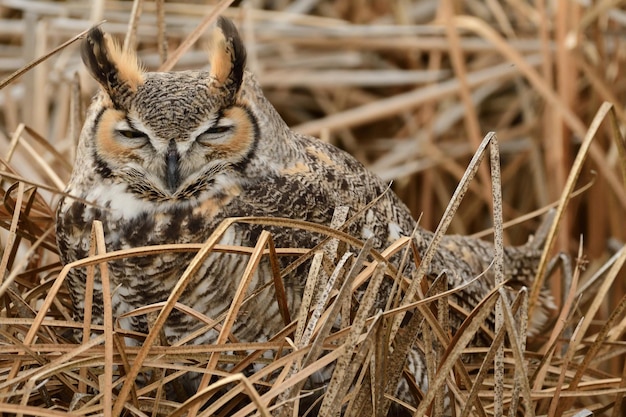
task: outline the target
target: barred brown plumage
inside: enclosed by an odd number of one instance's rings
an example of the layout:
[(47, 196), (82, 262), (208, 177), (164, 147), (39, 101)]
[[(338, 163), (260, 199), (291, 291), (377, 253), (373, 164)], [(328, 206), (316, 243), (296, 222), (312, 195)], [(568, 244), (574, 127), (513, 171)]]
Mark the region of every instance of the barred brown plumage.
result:
[[(245, 70), (245, 49), (232, 22), (221, 18), (212, 45), (209, 70), (160, 73), (142, 71), (133, 54), (123, 54), (110, 38), (95, 27), (82, 45), (82, 57), (90, 73), (102, 86), (91, 106), (79, 142), (75, 167), (66, 192), (75, 198), (63, 197), (57, 212), (58, 247), (64, 264), (87, 257), (91, 225), (95, 219), (103, 223), (108, 251), (167, 243), (203, 243), (221, 221), (229, 217), (252, 216), (284, 217), (328, 225), (337, 206), (348, 206), (354, 214), (382, 195), (380, 199), (349, 226), (349, 233), (362, 239), (373, 238), (375, 249), (383, 249), (414, 230), (415, 222), (406, 206), (382, 182), (348, 154), (319, 140), (292, 132), (264, 96), (253, 75)], [(130, 257), (109, 262), (110, 277), (116, 290), (112, 298), (115, 317), (143, 306), (166, 300), (193, 254), (172, 253), (155, 256)], [(246, 264), (236, 254), (211, 254), (179, 302), (215, 319), (229, 307)], [(449, 287), (457, 287), (490, 267), (494, 250), (489, 242), (459, 236), (444, 237), (429, 270), (434, 277), (448, 270)], [(235, 325), (235, 335), (242, 341), (268, 340), (284, 327), (271, 285), (250, 300)], [(540, 252), (537, 242), (525, 246), (505, 248), (505, 275), (522, 285), (531, 285)], [(316, 234), (271, 228), (273, 239), (278, 247), (313, 248), (321, 239)], [(494, 278), (488, 271), (484, 278), (454, 296), (457, 303), (470, 310), (494, 287)], [(263, 228), (239, 222), (230, 228), (221, 243), (253, 247)], [(189, 334), (198, 324), (189, 316), (174, 310), (164, 330), (171, 343)], [(73, 268), (68, 275), (69, 286), (77, 316), (83, 318), (86, 271)], [(297, 271), (284, 278), (289, 310), (298, 311), (307, 274)], [(423, 390), (427, 385), (422, 353), (416, 348), (409, 358), (408, 367)], [(260, 289), (273, 278), (268, 264), (261, 263), (250, 290)], [(121, 320), (126, 328), (146, 333), (148, 329), (144, 315)], [(419, 252), (424, 253), (433, 234), (419, 228), (414, 241)], [(102, 322), (101, 284), (96, 280), (94, 321)], [(196, 338), (193, 343), (212, 343), (217, 335), (213, 330)], [(551, 306), (548, 296), (543, 305)]]

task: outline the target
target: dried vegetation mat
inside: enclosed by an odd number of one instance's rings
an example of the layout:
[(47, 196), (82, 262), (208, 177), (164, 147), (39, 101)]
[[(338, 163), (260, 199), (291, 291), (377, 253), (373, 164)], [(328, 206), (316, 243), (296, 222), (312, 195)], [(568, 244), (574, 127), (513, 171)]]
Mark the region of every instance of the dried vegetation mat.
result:
[[(1, 0), (0, 13), (0, 119), (2, 252), (0, 262), (0, 411), (9, 415), (160, 415), (285, 416), (307, 412), (294, 399), (316, 396), (306, 389), (305, 379), (334, 363), (333, 377), (314, 405), (317, 415), (386, 415), (389, 407), (404, 415), (624, 416), (626, 303), (625, 272), (626, 159), (624, 129), (626, 15), (617, 0), (591, 3), (506, 1), (502, 2), (308, 0), (240, 2), (224, 12), (238, 22), (246, 41), (251, 63), (273, 103), (296, 130), (320, 136), (351, 152), (383, 178), (390, 180), (427, 229), (468, 234), (492, 224), (497, 267), (503, 242), (518, 243), (536, 231), (538, 221), (515, 222), (521, 213), (539, 214), (556, 207), (534, 288), (521, 289), (511, 304), (495, 288), (452, 335), (448, 327), (451, 288), (439, 284), (429, 287), (419, 274), (399, 283), (385, 311), (369, 311), (381, 281), (394, 275), (385, 260), (411, 249), (410, 239), (402, 239), (380, 253), (342, 231), (343, 217), (330, 227), (276, 219), (230, 219), (202, 245), (168, 245), (108, 253), (98, 224), (94, 225), (90, 257), (64, 268), (59, 263), (54, 235), (54, 208), (69, 173), (84, 103), (94, 87), (75, 75), (81, 66), (74, 45), (64, 48), (15, 77), (12, 73), (105, 18), (107, 31), (123, 36), (149, 68), (190, 68), (205, 65), (205, 55), (195, 38), (231, 0), (211, 6), (155, 1), (38, 2)], [(197, 253), (189, 268), (181, 273), (177, 292), (183, 290), (195, 267), (209, 254), (238, 253), (249, 267), (239, 280), (241, 292), (222, 317), (203, 317), (176, 303), (177, 291), (166, 302), (128, 314), (147, 314), (152, 327), (148, 336), (121, 330), (105, 303), (105, 325), (75, 322), (64, 280), (69, 267), (100, 268), (105, 301), (116, 291), (106, 281), (107, 260), (172, 251)], [(280, 289), (280, 276), (303, 262), (310, 262), (304, 307), (298, 312), (282, 311), (286, 328), (266, 343), (240, 343), (229, 331), (251, 295), (245, 289), (262, 258), (275, 265), (275, 286)], [(262, 234), (255, 247), (225, 247), (216, 243), (232, 222), (253, 222), (328, 236), (319, 248), (275, 248), (270, 233)], [(416, 409), (393, 396), (415, 328), (403, 324), (417, 323), (426, 351), (431, 390), (423, 392), (411, 383)], [(195, 316), (205, 331), (213, 327), (219, 334), (216, 345), (162, 344), (160, 334), (165, 318), (175, 307)], [(542, 280), (549, 279), (560, 307), (542, 333), (526, 338), (527, 310), (535, 308)], [(469, 345), (487, 315), (499, 317), (490, 346), (478, 348)], [(178, 377), (192, 372), (203, 376), (198, 392), (175, 401)], [(366, 290), (357, 306), (352, 294), (359, 285)], [(426, 268), (433, 245), (415, 269)], [(337, 256), (337, 246), (348, 248), (345, 256)], [(281, 270), (283, 256), (293, 261)]]

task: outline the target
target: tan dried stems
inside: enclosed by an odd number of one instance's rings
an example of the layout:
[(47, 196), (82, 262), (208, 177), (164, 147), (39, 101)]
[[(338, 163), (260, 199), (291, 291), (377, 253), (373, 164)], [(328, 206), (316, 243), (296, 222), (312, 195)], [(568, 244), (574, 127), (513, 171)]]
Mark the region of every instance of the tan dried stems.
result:
[[(463, 233), (477, 232), (492, 223), (497, 249), (505, 242), (520, 242), (537, 228), (537, 221), (514, 226), (518, 215), (558, 207), (539, 274), (555, 269), (548, 261), (560, 250), (574, 254), (573, 264), (562, 262), (560, 271), (550, 275), (560, 300), (558, 316), (546, 333), (526, 341), (526, 311), (534, 308), (541, 280), (509, 305), (499, 295), (499, 286), (471, 313), (455, 335), (448, 334), (449, 294), (463, 289), (447, 288), (443, 278), (428, 288), (404, 280), (388, 310), (372, 315), (367, 306), (384, 276), (398, 273), (385, 262), (393, 255), (411, 249), (410, 239), (403, 239), (378, 254), (368, 244), (340, 231), (349, 220), (339, 212), (332, 228), (279, 219), (230, 219), (204, 245), (167, 245), (107, 253), (100, 227), (94, 226), (91, 257), (64, 268), (58, 262), (53, 231), (55, 203), (68, 176), (82, 114), (81, 93), (73, 73), (80, 68), (75, 49), (54, 50), (93, 24), (106, 18), (107, 31), (126, 36), (125, 47), (135, 48), (150, 68), (188, 68), (204, 66), (203, 29), (229, 2), (224, 0), (214, 7), (161, 2), (16, 2), (0, 7), (0, 39), (7, 51), (0, 61), (0, 91), (3, 197), (0, 220), (4, 229), (0, 265), (0, 411), (17, 415), (119, 414), (146, 415), (293, 415), (301, 411), (293, 400), (309, 394), (303, 389), (306, 378), (334, 362), (336, 370), (320, 403), (320, 415), (384, 415), (395, 399), (391, 388), (402, 375), (403, 356), (421, 326), (425, 346), (436, 346), (437, 354), (427, 354), (432, 389), (423, 394), (414, 386), (418, 409), (406, 405), (407, 413), (441, 415), (446, 394), (452, 397), (455, 415), (514, 414), (519, 408), (527, 415), (622, 415), (626, 381), (623, 336), (626, 325), (624, 286), (626, 184), (625, 113), (619, 98), (624, 96), (624, 15), (616, 1), (597, 2), (588, 8), (572, 2), (463, 2), (405, 1), (281, 1), (273, 11), (239, 7), (224, 12), (237, 20), (249, 50), (251, 68), (257, 73), (271, 100), (296, 130), (322, 136), (348, 150), (394, 186), (426, 228)], [(69, 267), (84, 267), (106, 276), (106, 260), (184, 250), (197, 254), (168, 301), (132, 313), (152, 315), (151, 330), (147, 337), (119, 329), (107, 304), (104, 326), (74, 322), (64, 280)], [(246, 301), (246, 285), (263, 257), (274, 265), (274, 285), (280, 290), (281, 276), (305, 261), (310, 262), (306, 309), (291, 313), (277, 291), (286, 328), (267, 343), (239, 343), (230, 328)], [(240, 279), (240, 293), (223, 317), (204, 317), (175, 302), (187, 279), (208, 254), (226, 252), (239, 254), (249, 267)], [(242, 221), (319, 233), (329, 238), (317, 248), (275, 248), (270, 234), (262, 234), (254, 248), (220, 246), (216, 241), (231, 224)], [(220, 333), (218, 343), (210, 346), (161, 346), (159, 333), (166, 315), (177, 308)], [(206, 375), (196, 395), (179, 402), (165, 398), (165, 384), (188, 371)], [(489, 348), (467, 347), (488, 314), (497, 309), (498, 325)], [(368, 289), (355, 316), (346, 313), (353, 290), (366, 282)], [(17, 78), (10, 75), (28, 62), (46, 56)], [(352, 256), (336, 257), (337, 241), (348, 246)], [(144, 339), (143, 347), (127, 347), (124, 337)], [(132, 383), (138, 374), (156, 377), (142, 386)], [(279, 257), (294, 259), (288, 270), (279, 270)], [(502, 162), (479, 163), (488, 151)], [(398, 325), (406, 310), (413, 316), (403, 328)], [(74, 328), (84, 332), (80, 343), (70, 336)], [(254, 363), (259, 371), (240, 374)], [(341, 328), (332, 328), (341, 311)]]

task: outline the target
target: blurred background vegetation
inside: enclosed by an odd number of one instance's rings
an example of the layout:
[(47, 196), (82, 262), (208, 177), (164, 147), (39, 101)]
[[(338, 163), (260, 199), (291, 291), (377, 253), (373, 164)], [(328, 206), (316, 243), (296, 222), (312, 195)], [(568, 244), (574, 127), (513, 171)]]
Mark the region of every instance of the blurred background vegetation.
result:
[[(425, 228), (434, 229), (477, 146), (488, 131), (496, 131), (501, 152), (504, 221), (512, 220), (558, 201), (588, 126), (603, 102), (612, 103), (622, 137), (626, 129), (626, 2), (617, 0), (580, 1), (562, 0), (464, 0), (275, 0), (182, 2), (164, 1), (46, 1), (0, 0), (0, 80), (91, 26), (106, 19), (103, 28), (136, 51), (147, 69), (154, 70), (172, 56), (216, 4), (232, 3), (225, 14), (238, 24), (248, 50), (248, 68), (258, 76), (267, 96), (294, 130), (319, 137), (349, 152), (393, 186)], [(0, 154), (22, 178), (60, 190), (68, 177), (83, 110), (97, 87), (82, 68), (76, 42), (39, 64), (0, 90)], [(621, 169), (626, 164), (606, 119), (597, 131), (576, 187), (584, 190), (571, 199), (554, 249), (576, 256), (580, 242), (589, 265), (581, 283), (626, 242), (626, 193)], [(489, 168), (484, 163), (448, 232), (472, 235), (492, 226)], [(205, 67), (208, 30), (175, 61), (174, 70)], [(626, 293), (626, 271), (621, 271), (596, 318), (601, 324)], [(540, 223), (540, 217), (512, 226), (505, 231), (506, 243), (522, 244)], [(618, 376), (623, 370), (623, 355), (605, 363), (604, 369)], [(57, 196), (50, 191), (43, 193), (52, 209)], [(137, 26), (137, 37), (124, 38), (130, 26)], [(561, 282), (553, 283), (557, 295), (561, 296)], [(10, 213), (2, 221), (10, 225)], [(45, 147), (49, 143), (60, 155)]]

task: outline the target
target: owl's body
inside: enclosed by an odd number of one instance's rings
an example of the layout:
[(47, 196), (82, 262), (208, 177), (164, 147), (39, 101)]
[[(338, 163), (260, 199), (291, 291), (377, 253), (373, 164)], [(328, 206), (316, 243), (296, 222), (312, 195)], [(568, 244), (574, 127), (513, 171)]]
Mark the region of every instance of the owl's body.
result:
[[(253, 76), (245, 70), (245, 51), (232, 24), (222, 19), (212, 50), (210, 70), (152, 74), (140, 70), (134, 57), (125, 56), (96, 28), (83, 44), (83, 59), (102, 89), (91, 105), (81, 136), (74, 170), (66, 191), (75, 198), (65, 197), (59, 204), (57, 226), (58, 244), (64, 264), (87, 257), (92, 221), (102, 221), (108, 251), (169, 243), (203, 243), (223, 220), (230, 217), (265, 216), (305, 220), (329, 226), (336, 206), (349, 206), (353, 215), (375, 199), (383, 196), (349, 225), (348, 233), (364, 240), (373, 236), (375, 249), (383, 249), (402, 236), (409, 236), (416, 225), (407, 208), (384, 183), (348, 154), (319, 140), (292, 133), (263, 95)], [(166, 300), (192, 257), (193, 253), (168, 253), (151, 256), (129, 257), (107, 263), (114, 295), (113, 310), (115, 317), (143, 306)], [(244, 255), (216, 253), (210, 255), (178, 302), (216, 319), (231, 303), (248, 260)], [(456, 236), (445, 238), (432, 264), (430, 273), (435, 276), (448, 269), (450, 286), (460, 285), (487, 269), (494, 253), (490, 243)], [(241, 341), (266, 341), (285, 326), (271, 285), (250, 300), (236, 321), (233, 333)], [(509, 278), (529, 285), (540, 249), (528, 247), (505, 249), (506, 274)], [(313, 248), (322, 238), (316, 234), (290, 229), (270, 228), (276, 247)], [(263, 227), (239, 222), (228, 229), (220, 243), (254, 247)], [(193, 318), (175, 311), (167, 323), (165, 333), (171, 341), (182, 339), (199, 325)], [(284, 285), (292, 315), (298, 310), (307, 274), (299, 270), (285, 277)], [(86, 271), (72, 268), (67, 280), (78, 317), (83, 317)], [(471, 309), (493, 288), (493, 277), (487, 273), (485, 279), (467, 289), (457, 300)], [(269, 265), (262, 262), (251, 286), (252, 290), (272, 281)], [(124, 320), (123, 326), (143, 332), (148, 331), (144, 315)], [(423, 253), (432, 238), (429, 232), (419, 229), (415, 239), (416, 247)], [(95, 290), (94, 320), (102, 321), (102, 303), (98, 277)], [(211, 343), (217, 334), (209, 332), (192, 343)], [(418, 383), (426, 377), (415, 370)]]

